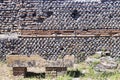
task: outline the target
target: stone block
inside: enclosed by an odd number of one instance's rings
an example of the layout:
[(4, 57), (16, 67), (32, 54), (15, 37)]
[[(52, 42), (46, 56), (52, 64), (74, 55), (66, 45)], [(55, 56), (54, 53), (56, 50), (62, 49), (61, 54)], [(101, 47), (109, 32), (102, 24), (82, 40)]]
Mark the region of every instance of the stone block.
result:
[(27, 73), (27, 67), (13, 67), (13, 75), (16, 76), (24, 76), (25, 77)]
[(29, 57), (25, 55), (7, 55), (6, 59), (9, 67), (45, 67), (46, 65), (46, 60), (41, 57), (37, 55), (32, 55)]

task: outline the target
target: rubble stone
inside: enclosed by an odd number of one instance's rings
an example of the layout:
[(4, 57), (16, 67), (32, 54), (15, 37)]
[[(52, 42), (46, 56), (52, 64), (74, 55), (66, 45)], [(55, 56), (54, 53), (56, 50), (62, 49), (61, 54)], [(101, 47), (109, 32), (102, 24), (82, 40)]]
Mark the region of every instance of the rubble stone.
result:
[(109, 56), (105, 57), (101, 57), (100, 59), (100, 63), (95, 66), (94, 68), (96, 71), (100, 71), (105, 72), (114, 71), (114, 69), (117, 69), (118, 65), (118, 64), (114, 59)]

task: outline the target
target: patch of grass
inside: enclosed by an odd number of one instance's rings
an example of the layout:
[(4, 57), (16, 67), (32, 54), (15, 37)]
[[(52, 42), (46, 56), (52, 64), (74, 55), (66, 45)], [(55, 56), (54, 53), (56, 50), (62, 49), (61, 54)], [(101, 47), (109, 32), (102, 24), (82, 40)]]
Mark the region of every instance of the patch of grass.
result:
[[(79, 64), (77, 69), (81, 72), (82, 72), (82, 70), (88, 71), (89, 72), (82, 74), (85, 76), (80, 76), (80, 79), (83, 80), (119, 80), (120, 78), (120, 72), (119, 74), (118, 70), (114, 70), (114, 72), (97, 72), (93, 69), (96, 64), (99, 64), (99, 60), (98, 62), (95, 62), (94, 61), (93, 66), (91, 66), (89, 65), (84, 62), (82, 62)], [(72, 69), (71, 68), (71, 70), (72, 70)], [(72, 74), (73, 74), (73, 73), (72, 72)]]
[(98, 59), (102, 56), (101, 55), (96, 53), (97, 54), (95, 54), (91, 56), (90, 57)]
[(120, 73), (116, 73), (108, 78), (112, 79), (110, 80), (119, 80), (120, 78)]
[(58, 76), (56, 80), (72, 80), (72, 77), (68, 76), (70, 75), (65, 75), (63, 76)]
[[(95, 72), (91, 66), (89, 69), (89, 73), (85, 74), (86, 75), (81, 78), (90, 78), (93, 80), (119, 80), (120, 76), (120, 73), (118, 72)], [(84, 80), (85, 79), (83, 79), (83, 80)]]

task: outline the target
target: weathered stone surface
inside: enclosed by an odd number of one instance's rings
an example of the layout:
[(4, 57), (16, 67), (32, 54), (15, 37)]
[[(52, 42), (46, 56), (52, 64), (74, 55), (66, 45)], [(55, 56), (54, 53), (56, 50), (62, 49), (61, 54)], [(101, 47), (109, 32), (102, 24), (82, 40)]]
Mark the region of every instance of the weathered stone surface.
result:
[(47, 66), (50, 67), (73, 67), (74, 63), (74, 55), (67, 55), (62, 59), (58, 59), (54, 61), (55, 60), (51, 60), (47, 61)]
[(103, 65), (99, 64), (97, 64), (94, 68), (95, 71), (101, 72), (105, 72), (106, 70), (106, 69)]
[(74, 63), (74, 56), (68, 56), (70, 55), (65, 56), (65, 58), (64, 59), (50, 60), (46, 60), (41, 57), (38, 55), (32, 55), (28, 57), (29, 56), (23, 55), (7, 55), (6, 59), (7, 59), (8, 66), (11, 67), (73, 67)]
[(64, 62), (63, 59), (59, 59), (55, 61), (51, 60), (46, 62), (48, 62), (47, 66), (50, 67), (63, 67), (64, 66)]
[(92, 65), (92, 64), (100, 62), (100, 60), (92, 57), (87, 57), (87, 59), (85, 61), (87, 64)]
[(73, 67), (74, 63), (75, 63), (75, 59), (74, 55), (66, 55), (64, 58), (64, 66), (69, 67)]
[(117, 68), (118, 64), (115, 60), (116, 59), (114, 59), (109, 56), (105, 57), (100, 58), (101, 62), (101, 63), (105, 68), (109, 69), (113, 69)]
[(7, 59), (8, 66), (11, 67), (45, 67), (46, 65), (46, 60), (41, 57), (37, 55), (31, 55), (30, 57), (23, 55), (7, 55), (6, 59)]
[(107, 71), (105, 72), (114, 71), (114, 69), (117, 69), (118, 65), (118, 64), (114, 59), (109, 56), (105, 57), (100, 58), (100, 63), (95, 66), (94, 68), (96, 71), (100, 71), (104, 72)]

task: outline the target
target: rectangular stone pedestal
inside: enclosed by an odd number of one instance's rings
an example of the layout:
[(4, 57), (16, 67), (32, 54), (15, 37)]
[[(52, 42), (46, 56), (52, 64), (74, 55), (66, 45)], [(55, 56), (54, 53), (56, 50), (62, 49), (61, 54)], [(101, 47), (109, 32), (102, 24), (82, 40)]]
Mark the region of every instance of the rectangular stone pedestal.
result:
[(66, 73), (67, 69), (67, 67), (46, 67), (46, 78), (48, 76), (49, 77), (53, 77), (53, 78), (58, 76), (63, 75)]
[(13, 67), (13, 75), (16, 76), (24, 76), (25, 78), (27, 71), (27, 67)]

